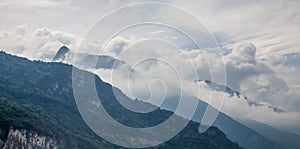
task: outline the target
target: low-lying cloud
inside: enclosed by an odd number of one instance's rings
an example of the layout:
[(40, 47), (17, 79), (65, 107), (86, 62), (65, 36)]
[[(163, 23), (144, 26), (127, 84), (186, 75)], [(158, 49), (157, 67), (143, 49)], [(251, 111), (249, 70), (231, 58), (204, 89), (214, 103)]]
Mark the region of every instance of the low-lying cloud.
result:
[[(243, 43), (235, 44), (229, 52), (221, 58), (211, 49), (185, 50), (177, 50), (171, 45), (167, 44), (160, 40), (137, 39), (133, 38), (129, 39), (122, 37), (116, 37), (107, 47), (104, 51), (98, 51), (102, 46), (99, 42), (93, 41), (83, 42), (82, 48), (87, 50), (78, 52), (87, 52), (91, 51), (95, 54), (99, 53), (103, 55), (108, 55), (126, 61), (134, 70), (130, 77), (128, 67), (125, 68), (119, 67), (113, 70), (106, 69), (90, 70), (98, 74), (101, 78), (119, 88), (130, 97), (144, 99), (158, 105), (162, 102), (160, 99), (166, 96), (172, 97), (178, 95), (181, 91), (185, 94), (197, 97), (205, 101), (211, 99), (211, 91), (205, 86), (195, 83), (195, 80), (211, 80), (211, 73), (215, 73), (215, 76), (224, 77), (224, 75), (220, 69), (226, 67), (227, 85), (240, 92), (251, 100), (258, 102), (264, 102), (275, 106), (285, 110), (285, 113), (276, 113), (270, 108), (250, 106), (243, 100), (226, 100), (229, 98), (238, 98), (226, 96), (222, 111), (235, 118), (247, 118), (252, 119), (266, 123), (282, 129), (290, 127), (298, 128), (299, 120), (299, 88), (293, 84), (292, 87), (286, 79), (288, 77), (292, 77), (297, 80), (296, 75), (277, 73), (283, 71), (300, 71), (295, 66), (287, 65), (289, 57), (281, 55), (273, 55), (262, 57), (257, 55), (258, 47), (251, 43)], [(12, 32), (4, 31), (0, 33), (0, 48), (10, 53), (29, 58), (47, 61), (51, 60), (61, 45), (67, 45), (74, 53), (80, 45), (82, 39), (75, 35), (69, 34), (59, 31), (54, 31), (45, 27), (29, 32), (25, 26), (18, 26)], [(220, 92), (218, 97), (216, 96), (212, 99), (221, 99), (224, 93)], [(224, 84), (224, 82), (219, 82), (217, 77), (214, 83)]]
[[(211, 91), (205, 87), (194, 84), (196, 79), (203, 80), (210, 80), (210, 74), (213, 70), (216, 74), (221, 65), (225, 65), (227, 73), (227, 85), (232, 88), (240, 92), (249, 98), (248, 100), (272, 105), (286, 111), (283, 113), (277, 113), (267, 106), (250, 106), (246, 100), (236, 99), (239, 97), (231, 97), (227, 95), (221, 110), (231, 116), (238, 119), (253, 119), (286, 130), (290, 127), (296, 125), (300, 122), (299, 111), (297, 110), (299, 97), (295, 88), (289, 86), (281, 76), (277, 75), (274, 70), (278, 65), (283, 66), (284, 59), (275, 59), (282, 62), (269, 61), (257, 57), (256, 53), (257, 49), (254, 44), (249, 43), (237, 44), (230, 53), (223, 57), (224, 59), (218, 58), (215, 54), (204, 49), (189, 51), (178, 51), (166, 46), (160, 44), (161, 48), (156, 47), (151, 44), (144, 43), (142, 47), (135, 43), (138, 46), (124, 47), (123, 56), (116, 57), (132, 64), (148, 56), (151, 57), (164, 58), (176, 68), (177, 73), (182, 74), (181, 79), (183, 93), (197, 97), (212, 104), (222, 102), (223, 92), (220, 92), (218, 96), (211, 97)], [(166, 87), (173, 89), (168, 91), (168, 96), (172, 97), (178, 95), (180, 86), (171, 82), (176, 82), (176, 78), (172, 77), (172, 71), (165, 68), (164, 65), (158, 65), (159, 61), (155, 63), (147, 63), (139, 65), (140, 68), (134, 68), (135, 72), (139, 72), (139, 76), (134, 79), (127, 78), (128, 73), (118, 70), (96, 70), (96, 73), (100, 75), (103, 79), (122, 89), (126, 94), (130, 94), (130, 90), (134, 90), (137, 94), (133, 97), (143, 99), (152, 94), (156, 94), (155, 90), (150, 90), (148, 87), (152, 79), (159, 79), (165, 82)], [(193, 74), (194, 70), (199, 74), (197, 76)], [(210, 58), (210, 65), (205, 61)], [(121, 45), (132, 45), (133, 43), (123, 44)], [(128, 89), (128, 80), (131, 88)], [(120, 45), (117, 42), (112, 44)], [(158, 95), (161, 90), (158, 88)], [(232, 101), (228, 98), (234, 98)], [(125, 40), (117, 40), (123, 42)], [(191, 67), (191, 62), (194, 67)], [(220, 76), (225, 74), (219, 74)]]

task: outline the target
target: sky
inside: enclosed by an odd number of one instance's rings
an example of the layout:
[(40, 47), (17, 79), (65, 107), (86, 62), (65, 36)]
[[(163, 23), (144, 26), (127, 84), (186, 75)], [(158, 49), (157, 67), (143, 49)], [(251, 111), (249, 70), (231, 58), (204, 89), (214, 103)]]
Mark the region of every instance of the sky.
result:
[[(110, 55), (117, 58), (125, 60), (134, 65), (147, 56), (158, 58), (165, 58), (175, 67), (177, 72), (183, 76), (183, 84), (187, 86), (191, 85), (195, 78), (211, 80), (212, 74), (216, 83), (225, 84), (256, 102), (270, 104), (285, 110), (284, 114), (275, 113), (265, 108), (249, 107), (244, 101), (232, 102), (225, 102), (222, 111), (234, 117), (241, 118), (235, 113), (243, 113), (242, 117), (254, 119), (291, 132), (299, 128), (300, 116), (300, 81), (299, 77), (300, 71), (300, 33), (300, 9), (299, 11), (300, 1), (296, 0), (285, 1), (281, 0), (229, 0), (225, 1), (215, 0), (191, 0), (187, 1), (179, 0), (150, 1), (146, 0), (139, 1), (129, 0), (92, 0), (88, 1), (72, 0), (29, 0), (25, 1), (18, 0), (14, 1), (0, 1), (0, 48), (6, 52), (33, 59), (50, 61), (60, 46), (66, 45), (74, 52), (78, 51), (85, 53)], [(141, 98), (149, 97), (149, 92), (157, 93), (157, 96), (163, 95), (161, 87), (167, 86), (172, 88), (168, 90), (172, 96), (178, 91), (178, 83), (173, 75), (171, 67), (166, 68), (162, 61), (154, 63), (145, 61), (136, 69), (145, 72), (143, 76), (138, 76), (135, 82), (136, 88), (132, 88), (134, 96)], [(106, 70), (95, 70), (105, 80), (122, 89), (125, 93), (130, 94), (122, 80), (112, 82), (109, 75), (112, 71)], [(187, 87), (190, 94), (204, 99), (210, 95), (199, 94), (197, 85), (192, 89)], [(127, 79), (121, 69), (115, 71), (116, 78)], [(152, 82), (152, 89), (148, 85), (154, 77), (165, 82), (156, 81)], [(160, 22), (161, 24), (148, 23), (136, 25), (140, 22)], [(142, 3), (157, 2), (164, 4), (143, 4)], [(208, 88), (200, 84), (203, 92)], [(193, 74), (195, 70), (201, 77)], [(170, 71), (161, 72), (170, 68)], [(133, 24), (137, 26), (127, 27)], [(172, 56), (176, 60), (172, 62)], [(160, 101), (152, 101), (158, 104)], [(200, 46), (195, 45), (196, 41)]]

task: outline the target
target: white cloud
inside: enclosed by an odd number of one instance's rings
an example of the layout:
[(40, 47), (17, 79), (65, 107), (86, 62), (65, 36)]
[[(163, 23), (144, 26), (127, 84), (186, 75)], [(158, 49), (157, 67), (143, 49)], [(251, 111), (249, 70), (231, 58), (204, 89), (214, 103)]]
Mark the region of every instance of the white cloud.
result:
[[(289, 129), (293, 127), (296, 128), (300, 127), (299, 122), (300, 124), (300, 115), (299, 111), (289, 112), (278, 113), (274, 112), (272, 108), (268, 108), (267, 106), (249, 106), (247, 100), (245, 100), (236, 96), (236, 95), (232, 97), (231, 98), (229, 94), (226, 94), (224, 102), (221, 111), (228, 115), (237, 120), (243, 120), (248, 119), (255, 120), (260, 122), (265, 123), (280, 129), (287, 131), (291, 131), (294, 133), (300, 133), (297, 129)], [(201, 90), (200, 95), (199, 97), (207, 102), (209, 98), (210, 94), (210, 87), (208, 87), (206, 83), (200, 82), (202, 83), (199, 83)], [(220, 101), (223, 97), (224, 96), (223, 92), (216, 92), (210, 102), (212, 106), (217, 107)], [(258, 103), (262, 103), (264, 102), (260, 102)], [(247, 99), (250, 100), (252, 99)]]
[[(297, 39), (299, 39), (299, 28), (300, 22), (299, 20), (300, 12), (298, 8), (300, 4), (298, 0), (285, 1), (277, 0), (273, 1), (269, 0), (265, 0), (257, 1), (259, 0), (247, 1), (232, 0), (224, 2), (217, 0), (205, 1), (205, 0), (189, 2), (179, 0), (174, 3), (190, 11), (211, 29), (214, 34), (220, 35), (219, 40), (221, 42), (250, 42), (256, 45), (259, 50), (257, 53), (258, 55), (265, 54), (272, 52), (280, 53), (281, 54), (293, 52), (299, 52), (298, 48), (300, 45)], [(177, 22), (181, 24), (185, 22)]]
[(166, 32), (164, 30), (161, 30), (157, 31), (151, 32), (148, 34), (160, 34)]
[(19, 25), (21, 26), (16, 26), (14, 30), (10, 32), (5, 31), (0, 33), (0, 49), (1, 49), (10, 53), (25, 57), (32, 59), (46, 60), (47, 61), (51, 60), (59, 48), (63, 45), (69, 46), (72, 49), (76, 49), (80, 40), (80, 38), (74, 35), (65, 33), (60, 31), (52, 31), (46, 27), (38, 28), (33, 32), (29, 32), (26, 25)]
[(21, 8), (27, 8), (31, 9), (35, 7), (41, 8), (46, 7), (46, 8), (49, 7), (53, 7), (59, 5), (59, 3), (55, 1), (49, 0), (28, 0), (24, 1), (20, 0), (15, 0), (13, 1), (2, 1), (0, 2), (0, 6), (8, 7)]
[[(223, 63), (222, 59), (217, 57), (215, 54), (204, 50), (185, 51), (175, 50), (170, 46), (165, 45), (159, 42), (140, 40), (141, 43), (129, 40), (112, 40), (117, 43), (110, 43), (117, 46), (119, 41), (123, 45), (131, 45), (123, 48), (117, 58), (127, 61), (134, 69), (134, 77), (128, 76), (129, 70), (119, 68), (112, 71), (100, 69), (95, 71), (106, 81), (118, 87), (124, 92), (132, 98), (147, 99), (154, 95), (158, 98), (163, 96), (166, 87), (167, 89), (167, 97), (175, 96), (180, 94), (180, 86), (185, 95), (189, 95), (199, 97), (203, 100), (217, 107), (221, 102), (223, 95), (222, 91), (212, 98), (211, 90), (200, 85), (200, 89), (195, 83), (195, 79), (206, 79), (210, 80), (210, 71), (218, 73), (218, 70)], [(229, 95), (227, 95), (223, 106), (222, 111), (236, 119), (245, 118), (253, 119), (273, 126), (285, 130), (289, 127), (298, 127), (298, 122), (300, 121), (299, 112), (297, 109), (300, 96), (296, 93), (297, 89), (289, 87), (284, 80), (273, 71), (273, 65), (276, 66), (274, 61), (280, 61), (285, 59), (279, 58), (270, 62), (264, 59), (257, 58), (256, 52), (258, 49), (252, 44), (237, 44), (230, 54), (225, 56), (224, 60), (227, 71), (228, 85), (235, 88), (251, 100), (261, 103), (265, 103), (273, 105), (286, 111), (285, 113), (275, 113), (272, 108), (257, 106), (249, 106), (245, 100), (238, 99), (234, 100), (228, 100)], [(165, 65), (162, 61), (156, 62), (139, 61), (148, 57), (164, 59), (169, 63)], [(152, 88), (150, 81), (157, 79), (163, 81), (165, 85)], [(193, 68), (190, 63), (194, 64), (196, 71), (200, 78), (193, 73)], [(161, 100), (151, 102), (159, 105)], [(206, 60), (209, 59), (210, 64), (209, 66)], [(116, 57), (115, 53), (110, 55)], [(172, 65), (176, 71), (171, 69)], [(122, 43), (125, 41), (129, 43), (126, 44)], [(179, 74), (180, 78), (175, 74)], [(217, 74), (221, 76), (225, 74)]]

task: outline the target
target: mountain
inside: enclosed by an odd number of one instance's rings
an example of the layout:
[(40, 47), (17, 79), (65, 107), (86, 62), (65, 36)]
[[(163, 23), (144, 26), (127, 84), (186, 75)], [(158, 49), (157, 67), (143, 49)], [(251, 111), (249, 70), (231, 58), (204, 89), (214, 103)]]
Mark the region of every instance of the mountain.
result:
[[(65, 47), (67, 46), (62, 46), (57, 52), (53, 59), (54, 62), (62, 62), (66, 63), (71, 64), (79, 68), (83, 69), (110, 69), (118, 67), (124, 65), (128, 65), (127, 63), (123, 61), (112, 57), (107, 55), (95, 55), (80, 53), (72, 53), (69, 48)], [(76, 61), (73, 61), (73, 59), (76, 59)]]
[[(51, 132), (51, 130), (44, 129), (40, 126), (44, 127), (48, 125), (46, 120), (42, 118), (37, 118), (37, 116), (30, 112), (23, 109), (19, 105), (12, 101), (8, 100), (1, 96), (0, 101), (0, 112), (1, 110), (0, 117), (0, 148), (10, 148), (14, 149), (23, 148), (59, 148), (61, 147), (56, 140), (50, 137), (43, 135), (47, 134), (46, 130), (47, 131)], [(29, 128), (31, 125), (36, 125), (36, 129), (40, 132), (39, 134)]]
[[(280, 148), (280, 146), (275, 142), (271, 141), (264, 136), (254, 130), (235, 120), (225, 114), (221, 112), (219, 112), (213, 124), (212, 125), (217, 127), (231, 140), (235, 142), (238, 142), (240, 146), (246, 149), (254, 149), (252, 148), (258, 149), (273, 148), (271, 149)], [(202, 119), (206, 109), (209, 105), (205, 102), (202, 101), (195, 97), (186, 97), (188, 101), (194, 100), (194, 101), (198, 100), (199, 101), (193, 117), (192, 116), (192, 120), (197, 122), (201, 122)], [(167, 98), (161, 106), (162, 108), (167, 109), (171, 111), (175, 111), (175, 110), (179, 101), (180, 97), (175, 97), (171, 99)], [(178, 101), (175, 100), (177, 99)]]
[[(225, 114), (220, 112), (216, 120), (213, 125), (221, 129), (229, 139), (239, 143), (243, 148), (250, 149), (255, 148), (259, 149), (270, 148), (279, 148), (278, 145), (255, 131), (242, 124), (231, 118)], [(100, 62), (100, 64), (111, 67), (104, 67), (111, 70), (113, 63), (107, 63), (106, 61), (99, 61), (98, 57), (103, 57), (105, 56), (100, 56), (84, 54), (80, 54), (76, 55), (70, 52), (69, 52), (63, 62), (71, 61), (67, 59), (76, 57), (76, 61), (79, 61), (73, 64), (83, 69), (88, 71), (93, 65), (97, 60), (97, 66)], [(187, 96), (185, 101), (190, 101), (192, 100), (198, 102), (198, 106), (196, 110), (195, 115), (192, 119), (193, 121), (200, 122), (205, 112), (205, 110), (208, 105), (204, 102), (195, 97), (189, 97)], [(161, 106), (159, 107), (170, 111), (175, 111), (179, 102), (180, 97), (173, 97), (171, 98), (167, 98)], [(135, 107), (144, 107), (142, 108), (151, 107), (148, 105), (146, 106), (136, 105), (136, 102), (132, 103), (131, 102), (127, 102), (131, 108), (137, 109)], [(212, 83), (213, 82), (205, 81), (209, 84), (216, 89), (222, 90), (224, 86), (217, 85)], [(240, 93), (234, 91), (227, 87), (226, 89), (227, 93), (231, 93), (233, 97), (233, 95), (240, 95)], [(120, 96), (125, 97), (126, 101), (130, 101), (124, 94)], [(125, 61), (122, 65), (128, 65)], [(127, 68), (130, 68), (129, 64)], [(117, 66), (119, 65), (114, 65)]]
[(53, 61), (59, 61), (65, 59), (66, 55), (70, 50), (68, 47), (64, 46), (62, 46), (58, 51), (55, 56), (54, 55)]
[(295, 134), (294, 134), (279, 130), (273, 127), (266, 124), (261, 123), (253, 120), (241, 120), (241, 122), (249, 127), (254, 130), (261, 133), (264, 136), (273, 141), (279, 142), (277, 143), (280, 144), (282, 148), (287, 148), (285, 149), (292, 148), (300, 148), (300, 136)]
[[(282, 148), (299, 148), (300, 146), (300, 136), (298, 135), (282, 131), (269, 125), (253, 120), (245, 119), (244, 119), (238, 119), (239, 122), (254, 130), (259, 133), (263, 136), (274, 142), (277, 142), (281, 147)], [(249, 101), (249, 98), (234, 90), (227, 86), (214, 83), (208, 80), (204, 80), (203, 82), (204, 82), (212, 89), (218, 91), (223, 91), (228, 94), (231, 96), (229, 97), (237, 96), (239, 100), (240, 99), (243, 100), (247, 100), (249, 106), (257, 106), (269, 108), (273, 110), (274, 112), (279, 113), (284, 113), (285, 111), (272, 105), (263, 103), (258, 103), (253, 101)], [(225, 134), (227, 133), (224, 130)], [(223, 127), (218, 127), (221, 128)]]
[[(122, 148), (122, 147), (114, 145), (104, 140), (91, 131), (82, 118), (77, 108), (74, 97), (72, 87), (72, 66), (60, 63), (46, 63), (38, 61), (32, 61), (7, 54), (3, 52), (0, 52), (0, 112), (0, 146), (7, 148), (86, 148), (90, 149), (95, 148)], [(128, 110), (119, 104), (113, 93), (113, 87), (102, 80), (94, 74), (74, 68), (83, 74), (91, 75), (95, 77), (95, 86), (101, 88), (102, 92), (98, 94), (103, 105), (109, 114), (117, 120), (127, 125), (145, 127), (154, 125), (163, 121), (174, 113), (159, 108), (152, 112), (146, 114), (136, 113)], [(211, 127), (205, 132), (201, 134), (198, 133), (199, 123), (191, 121), (181, 132), (170, 140), (154, 148), (191, 148), (206, 149), (223, 148), (232, 149), (239, 148), (238, 144), (231, 141), (216, 127)], [(128, 100), (134, 104), (146, 106), (150, 104), (137, 101), (133, 101), (127, 97), (124, 97), (124, 101)]]

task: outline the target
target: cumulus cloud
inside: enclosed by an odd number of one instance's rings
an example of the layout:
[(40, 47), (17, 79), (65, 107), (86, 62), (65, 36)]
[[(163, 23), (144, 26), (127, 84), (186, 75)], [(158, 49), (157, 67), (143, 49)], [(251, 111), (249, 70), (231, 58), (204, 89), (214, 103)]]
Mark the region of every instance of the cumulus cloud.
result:
[(250, 76), (251, 76), (261, 73), (259, 72), (263, 70), (260, 70), (263, 65), (257, 64), (256, 57), (256, 47), (252, 44), (245, 44), (235, 47), (229, 55), (225, 56), (226, 66), (226, 70), (228, 74), (227, 76), (229, 81), (228, 82), (229, 86), (236, 90), (240, 90), (240, 85), (242, 81), (243, 81)]
[[(232, 51), (222, 58), (218, 57), (216, 53), (204, 49), (188, 51), (175, 49), (171, 46), (160, 41), (132, 40), (119, 38), (110, 44), (114, 45), (127, 45), (117, 48), (119, 55), (112, 53), (108, 50), (106, 54), (125, 61), (129, 63), (134, 71), (131, 75), (130, 70), (120, 68), (112, 70), (103, 69), (99, 69), (95, 71), (101, 78), (119, 88), (132, 98), (146, 99), (156, 99), (156, 101), (148, 100), (157, 105), (161, 104), (163, 96), (168, 98), (178, 96), (181, 90), (183, 94), (198, 97), (216, 107), (222, 102), (223, 92), (218, 93), (212, 99), (211, 94), (211, 90), (205, 86), (194, 83), (196, 79), (205, 80), (210, 80), (212, 71), (222, 78), (223, 74), (219, 70), (223, 64), (227, 72), (227, 85), (239, 91), (251, 100), (259, 103), (270, 104), (274, 106), (285, 110), (287, 113), (277, 113), (266, 106), (261, 107), (251, 106), (246, 101), (227, 95), (225, 101), (222, 107), (222, 111), (236, 119), (245, 118), (253, 119), (283, 129), (296, 125), (300, 120), (299, 114), (297, 109), (299, 96), (296, 92), (296, 89), (290, 87), (285, 80), (276, 74), (273, 67), (283, 62), (281, 58), (270, 61), (266, 59), (261, 59), (257, 57), (257, 49), (254, 44), (237, 44)], [(152, 80), (160, 80), (161, 82), (156, 82), (155, 87), (151, 86)], [(226, 100), (229, 98), (234, 98), (234, 100)], [(153, 58), (157, 60), (149, 59), (146, 58)], [(219, 83), (216, 78), (216, 83)], [(152, 96), (157, 98), (150, 98)], [(165, 60), (166, 62), (159, 60)]]
[(29, 31), (26, 25), (19, 25), (21, 26), (16, 26), (14, 30), (10, 32), (6, 31), (0, 33), (0, 47), (1, 49), (10, 53), (25, 57), (32, 59), (44, 60), (47, 61), (51, 60), (59, 48), (60, 46), (64, 45), (68, 46), (72, 49), (76, 49), (81, 39), (77, 36), (59, 31), (54, 31), (46, 27), (39, 28), (32, 32)]
[[(140, 43), (135, 40), (131, 42), (120, 37), (112, 42), (112, 46), (119, 46), (117, 48), (108, 48), (111, 49), (115, 49), (118, 51), (119, 55), (112, 54), (109, 49), (107, 53), (104, 53), (126, 61), (133, 66), (142, 60), (149, 57), (152, 58), (159, 58), (169, 61), (175, 68), (179, 68), (175, 71), (185, 74), (181, 77), (187, 80), (194, 80), (198, 79), (203, 80), (210, 80), (212, 72), (217, 74), (217, 76), (227, 75), (227, 85), (235, 90), (243, 92), (248, 96), (256, 100), (267, 101), (275, 104), (276, 99), (274, 99), (277, 95), (288, 91), (289, 87), (283, 79), (276, 75), (272, 66), (274, 62), (273, 61), (267, 62), (262, 59), (258, 59), (256, 54), (257, 48), (252, 44), (237, 44), (229, 54), (223, 57), (225, 59), (218, 58), (215, 54), (205, 50), (182, 51), (178, 50), (171, 46), (155, 41), (140, 40)], [(221, 68), (221, 64), (225, 66), (227, 74), (219, 74), (218, 69)], [(159, 66), (154, 68), (159, 69)], [(192, 73), (197, 72), (197, 75)], [(125, 46), (120, 46), (118, 45), (127, 45)], [(219, 83), (216, 79), (216, 83)]]

